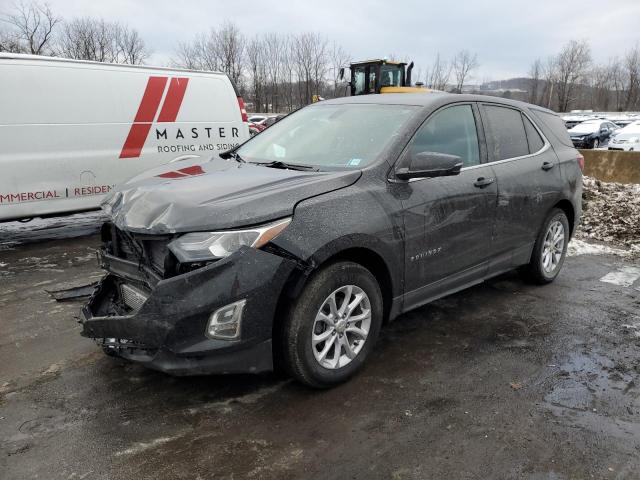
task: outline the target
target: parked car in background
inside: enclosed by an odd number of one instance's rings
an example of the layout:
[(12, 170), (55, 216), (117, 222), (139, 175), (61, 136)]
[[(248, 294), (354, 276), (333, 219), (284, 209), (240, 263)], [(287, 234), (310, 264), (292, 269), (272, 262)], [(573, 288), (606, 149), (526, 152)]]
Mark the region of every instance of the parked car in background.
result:
[(349, 97), (320, 102), (299, 110), (232, 151), (195, 166), (199, 169), (188, 177), (173, 178), (161, 167), (121, 185), (104, 203), (112, 221), (103, 226), (100, 262), (107, 273), (82, 311), (83, 336), (95, 339), (106, 352), (165, 372), (181, 375), (270, 371), (277, 362), (302, 383), (315, 387), (328, 387), (346, 380), (361, 368), (374, 349), (383, 322), (422, 305), (515, 268), (537, 284), (551, 283), (562, 269), (569, 241), (580, 219), (583, 158), (573, 147), (560, 116), (540, 107), (488, 96), (408, 93)]
[(255, 124), (262, 124), (268, 117), (265, 115), (251, 115), (247, 118), (249, 122)]
[(226, 74), (145, 66), (120, 65), (27, 55), (0, 53), (0, 221), (96, 209), (106, 194), (123, 181), (147, 169), (172, 162), (177, 177), (186, 166), (180, 160), (198, 157), (208, 158), (213, 154), (236, 147), (249, 138), (243, 102)]
[(264, 123), (265, 127), (269, 127), (281, 120), (287, 115), (281, 114), (280, 115), (270, 116)]
[(595, 120), (590, 120), (580, 123), (568, 130), (569, 135), (575, 147), (587, 149), (597, 148), (606, 143), (612, 135), (619, 127), (610, 121), (597, 119)]
[(250, 136), (252, 137), (257, 134), (264, 130), (266, 127), (263, 125), (250, 122), (248, 123)]
[(610, 141), (608, 147), (609, 150), (627, 151), (640, 151), (640, 122), (637, 121), (617, 131)]

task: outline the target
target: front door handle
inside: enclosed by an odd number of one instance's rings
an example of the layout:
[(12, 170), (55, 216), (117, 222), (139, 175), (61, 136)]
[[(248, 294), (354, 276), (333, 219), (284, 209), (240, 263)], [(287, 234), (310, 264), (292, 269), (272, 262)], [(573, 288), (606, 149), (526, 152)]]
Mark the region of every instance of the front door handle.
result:
[(552, 162), (545, 161), (542, 165), (541, 169), (547, 171), (549, 170), (553, 168), (554, 168), (555, 164)]
[(483, 188), (495, 182), (495, 178), (491, 178), (479, 177), (474, 184), (474, 186), (479, 188)]

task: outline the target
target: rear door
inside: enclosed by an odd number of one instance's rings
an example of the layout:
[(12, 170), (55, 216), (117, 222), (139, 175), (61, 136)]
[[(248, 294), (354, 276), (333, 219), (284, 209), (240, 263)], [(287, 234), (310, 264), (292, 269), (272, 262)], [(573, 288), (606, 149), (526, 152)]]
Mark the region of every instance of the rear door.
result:
[(412, 154), (423, 152), (437, 152), (460, 156), (464, 166), (459, 175), (443, 177), (417, 179), (406, 183), (403, 198), (405, 233), (405, 309), (409, 309), (424, 303), (431, 298), (480, 280), (484, 277), (489, 256), (494, 219), (497, 190), (492, 168), (482, 163), (485, 156), (485, 150), (476, 107), (471, 103), (460, 103), (446, 106), (432, 114), (417, 131), (404, 153), (401, 162), (405, 161)]
[(480, 106), (487, 140), (489, 160), (497, 179), (497, 192), (498, 196), (495, 228), (492, 247), (492, 261), (489, 269), (490, 273), (506, 270), (528, 262), (534, 242), (546, 216), (554, 204), (558, 201), (562, 187), (562, 180), (557, 158), (549, 142), (544, 137), (539, 129), (525, 113), (516, 108), (506, 105), (484, 103)]

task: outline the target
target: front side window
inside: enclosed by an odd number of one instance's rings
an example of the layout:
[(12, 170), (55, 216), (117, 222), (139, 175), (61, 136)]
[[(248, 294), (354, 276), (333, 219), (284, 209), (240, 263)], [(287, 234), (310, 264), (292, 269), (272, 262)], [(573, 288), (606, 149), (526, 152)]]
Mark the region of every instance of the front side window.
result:
[(327, 104), (319, 103), (312, 106), (306, 107), (282, 119), (240, 147), (237, 152), (244, 161), (257, 163), (282, 162), (316, 167), (321, 170), (350, 169), (359, 169), (374, 163), (394, 139), (403, 132), (403, 128), (420, 108), (408, 105), (353, 104)]
[(490, 105), (485, 105), (484, 110), (487, 123), (487, 141), (492, 154), (492, 160), (496, 161), (501, 160), (524, 156), (529, 154), (529, 148), (521, 113), (517, 110), (512, 108)]
[(465, 167), (479, 164), (480, 160), (478, 139), (475, 120), (471, 105), (456, 105), (437, 112), (423, 124), (415, 135), (410, 146), (410, 154), (415, 155), (422, 152), (431, 152), (448, 154), (460, 157)]

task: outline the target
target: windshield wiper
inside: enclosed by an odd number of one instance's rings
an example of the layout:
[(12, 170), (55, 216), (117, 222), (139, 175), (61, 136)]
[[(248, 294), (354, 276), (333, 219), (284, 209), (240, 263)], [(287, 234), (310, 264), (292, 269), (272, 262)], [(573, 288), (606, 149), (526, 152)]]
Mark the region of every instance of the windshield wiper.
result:
[(239, 163), (246, 163), (246, 161), (234, 150), (229, 150), (219, 154), (220, 157), (224, 159), (232, 158), (238, 162)]
[(280, 161), (274, 161), (270, 162), (249, 162), (252, 163), (270, 168), (286, 169), (304, 171), (319, 171), (319, 169), (315, 167), (309, 165), (305, 165), (289, 163), (284, 162)]

